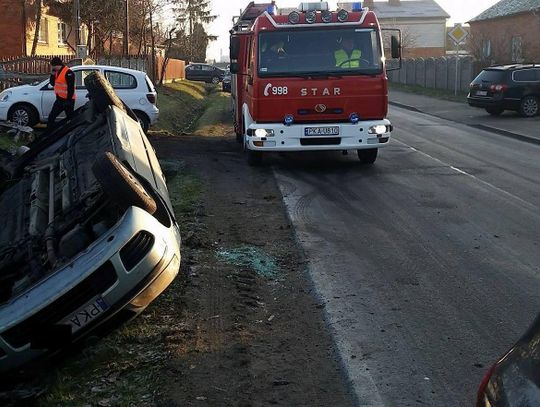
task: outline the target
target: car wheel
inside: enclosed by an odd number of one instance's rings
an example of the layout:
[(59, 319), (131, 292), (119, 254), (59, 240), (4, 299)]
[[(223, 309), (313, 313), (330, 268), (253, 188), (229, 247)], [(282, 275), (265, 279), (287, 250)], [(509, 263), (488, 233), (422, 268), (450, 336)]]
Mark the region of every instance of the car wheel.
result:
[(364, 149), (362, 150), (357, 150), (358, 157), (361, 163), (364, 164), (373, 164), (376, 160), (378, 153), (378, 149)]
[(111, 85), (101, 73), (97, 72), (92, 72), (83, 80), (88, 91), (90, 99), (93, 100), (95, 106), (99, 113), (106, 110), (108, 106), (115, 106), (125, 112), (124, 104), (115, 93)]
[(136, 115), (141, 127), (145, 133), (147, 133), (149, 129), (150, 125), (150, 121), (147, 115), (144, 113), (140, 111), (136, 110), (135, 112), (134, 110), (135, 115)]
[(540, 109), (539, 102), (540, 104), (539, 99), (533, 96), (525, 96), (521, 101), (519, 113), (524, 117), (532, 117), (538, 114)]
[(110, 152), (106, 152), (96, 160), (92, 167), (93, 173), (107, 195), (115, 202), (125, 207), (136, 206), (145, 210), (150, 214), (155, 214), (157, 207), (155, 200), (147, 193), (145, 189), (128, 168), (121, 163), (116, 156)]
[(489, 108), (485, 108), (485, 109), (490, 115), (497, 116), (501, 114), (504, 110), (503, 108), (493, 107), (487, 107)]
[(8, 120), (14, 123), (18, 124), (22, 126), (29, 126), (31, 127), (37, 124), (39, 120), (38, 114), (33, 106), (26, 104), (17, 104), (10, 109), (8, 117)]
[(219, 77), (213, 77), (211, 80), (212, 84), (218, 84), (220, 81)]

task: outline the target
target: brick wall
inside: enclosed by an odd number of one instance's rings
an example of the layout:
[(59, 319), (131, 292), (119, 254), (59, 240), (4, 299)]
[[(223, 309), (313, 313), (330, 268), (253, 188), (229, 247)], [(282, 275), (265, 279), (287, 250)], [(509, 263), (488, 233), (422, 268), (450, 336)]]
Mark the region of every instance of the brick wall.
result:
[(540, 16), (532, 13), (524, 13), (518, 15), (470, 23), (471, 36), (470, 43), (474, 56), (481, 60), (481, 55), (477, 55), (481, 50), (481, 41), (488, 39), (491, 41), (491, 56), (485, 59), (491, 64), (501, 64), (515, 62), (517, 61), (512, 61), (512, 38), (520, 36), (522, 43), (522, 50), (523, 60), (527, 62), (540, 62), (540, 43), (538, 40), (540, 37)]
[(0, 16), (0, 57), (13, 56), (19, 56), (24, 54), (25, 31), (23, 17), (23, 1), (19, 0), (0, 0), (1, 9)]

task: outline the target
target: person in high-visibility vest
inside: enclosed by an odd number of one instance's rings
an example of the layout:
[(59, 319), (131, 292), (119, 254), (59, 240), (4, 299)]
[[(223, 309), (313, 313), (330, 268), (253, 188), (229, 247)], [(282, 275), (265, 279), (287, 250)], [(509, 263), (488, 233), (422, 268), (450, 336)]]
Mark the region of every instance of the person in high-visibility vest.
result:
[(335, 61), (335, 66), (341, 68), (356, 68), (360, 66), (361, 51), (355, 47), (353, 38), (347, 36), (342, 38), (341, 43), (341, 48), (336, 50), (334, 53)]
[(51, 69), (50, 84), (53, 86), (56, 97), (56, 99), (48, 116), (47, 129), (53, 129), (56, 118), (59, 114), (64, 111), (69, 119), (73, 114), (76, 96), (75, 89), (75, 75), (71, 69), (65, 65), (59, 57), (55, 57), (51, 59)]

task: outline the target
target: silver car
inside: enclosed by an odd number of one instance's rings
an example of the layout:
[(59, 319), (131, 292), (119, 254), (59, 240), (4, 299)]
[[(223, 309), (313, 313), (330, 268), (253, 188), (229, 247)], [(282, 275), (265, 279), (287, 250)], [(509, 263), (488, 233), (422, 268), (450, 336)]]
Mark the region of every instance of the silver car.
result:
[(0, 215), (0, 371), (6, 371), (56, 351), (94, 331), (99, 331), (138, 314), (170, 284), (178, 273), (180, 264), (180, 234), (173, 212), (163, 174), (153, 149), (133, 113), (123, 105), (100, 74), (91, 74), (87, 84), (92, 99), (69, 120), (65, 119), (59, 127), (45, 135), (19, 157), (0, 153), (0, 165), (4, 175), (1, 180)]

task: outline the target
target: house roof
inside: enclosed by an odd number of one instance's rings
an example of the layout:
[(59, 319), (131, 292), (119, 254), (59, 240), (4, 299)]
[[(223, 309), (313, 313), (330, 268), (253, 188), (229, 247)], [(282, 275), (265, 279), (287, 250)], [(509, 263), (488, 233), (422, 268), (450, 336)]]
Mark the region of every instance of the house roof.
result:
[(540, 0), (502, 0), (497, 3), (469, 21), (472, 22), (486, 20), (508, 16), (520, 13), (529, 12), (540, 9)]
[[(392, 5), (387, 1), (375, 1), (372, 10), (376, 13), (379, 20), (393, 18), (397, 19), (402, 18), (450, 18), (449, 14), (444, 11), (435, 0), (401, 0), (398, 5)], [(338, 2), (338, 8), (350, 9), (352, 2)]]

